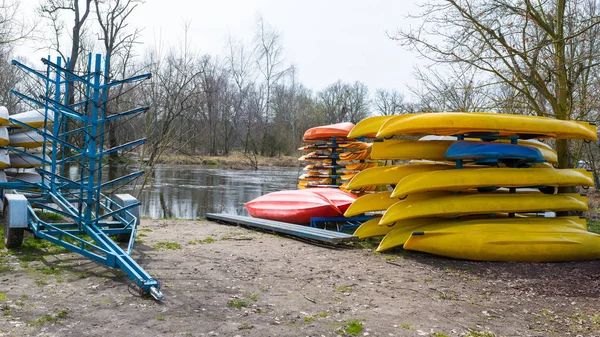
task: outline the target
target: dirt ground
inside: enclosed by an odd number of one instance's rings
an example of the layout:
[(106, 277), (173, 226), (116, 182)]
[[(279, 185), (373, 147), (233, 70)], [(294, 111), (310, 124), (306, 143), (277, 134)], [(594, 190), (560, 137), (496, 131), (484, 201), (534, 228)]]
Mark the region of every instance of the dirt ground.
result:
[(600, 336), (600, 261), (569, 263), (484, 263), (453, 260), (399, 250), (386, 254), (374, 254), (373, 249), (358, 245), (335, 249), (314, 245), (286, 237), (204, 221), (181, 221), (143, 220), (134, 255), (139, 264), (154, 277), (161, 279), (165, 299), (162, 303), (132, 295), (128, 290), (129, 279), (122, 273), (33, 239), (26, 239), (25, 247), (18, 250), (0, 249), (0, 336), (361, 336)]

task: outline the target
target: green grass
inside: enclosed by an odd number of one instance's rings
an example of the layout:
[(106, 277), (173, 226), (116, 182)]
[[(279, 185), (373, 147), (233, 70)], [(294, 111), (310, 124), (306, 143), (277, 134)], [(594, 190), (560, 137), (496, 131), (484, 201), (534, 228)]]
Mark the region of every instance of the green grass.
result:
[(358, 335), (362, 332), (363, 328), (363, 323), (357, 320), (350, 320), (346, 322), (345, 332), (349, 334), (354, 336)]
[(588, 230), (592, 232), (600, 234), (600, 221), (588, 220), (587, 219)]
[(52, 323), (61, 324), (60, 320), (65, 318), (68, 317), (68, 313), (69, 313), (67, 309), (64, 309), (59, 311), (55, 314), (54, 315), (48, 314), (43, 315), (36, 320), (37, 321), (29, 322), (26, 324), (29, 326), (41, 327), (46, 323)]
[(228, 301), (228, 306), (231, 307), (236, 308), (247, 307), (249, 303), (241, 299), (233, 299)]
[(154, 248), (159, 249), (167, 249), (171, 250), (180, 249), (181, 247), (182, 246), (178, 243), (174, 242), (159, 242), (154, 245)]
[(63, 216), (57, 213), (49, 211), (41, 210), (35, 210), (35, 214), (42, 220), (48, 222), (58, 222), (64, 220)]
[(334, 286), (335, 290), (341, 293), (349, 293), (353, 290), (351, 286), (347, 285), (344, 285), (340, 286)]

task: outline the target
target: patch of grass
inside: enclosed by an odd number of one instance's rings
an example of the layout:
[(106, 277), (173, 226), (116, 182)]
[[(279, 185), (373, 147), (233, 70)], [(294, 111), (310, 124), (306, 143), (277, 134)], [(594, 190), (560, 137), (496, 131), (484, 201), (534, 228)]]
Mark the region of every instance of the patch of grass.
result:
[(346, 322), (345, 332), (349, 334), (354, 336), (358, 335), (362, 332), (363, 328), (363, 323), (357, 320), (350, 320)]
[(155, 315), (155, 320), (160, 321), (165, 321), (165, 316), (161, 315), (157, 315), (156, 317)]
[(246, 295), (246, 298), (253, 301), (258, 301), (259, 297), (259, 295), (255, 293), (253, 293)]
[(50, 275), (56, 275), (62, 273), (63, 271), (62, 269), (53, 267), (40, 267), (42, 268), (37, 268), (38, 271), (43, 274)]
[(343, 285), (341, 286), (334, 286), (335, 290), (341, 293), (351, 293), (353, 289), (352, 290), (352, 286), (348, 285)]
[(181, 247), (182, 246), (178, 243), (174, 242), (159, 242), (154, 245), (154, 248), (159, 249), (166, 249), (171, 250), (180, 249)]
[(445, 334), (436, 332), (432, 332), (431, 335), (431, 336), (438, 337), (451, 337)]
[(67, 317), (69, 312), (65, 309), (58, 311), (57, 313), (53, 315), (47, 314), (43, 315), (36, 320), (37, 321), (29, 322), (26, 324), (29, 326), (41, 327), (46, 323), (52, 323), (61, 324), (60, 319), (63, 319)]
[(196, 240), (188, 242), (189, 245), (196, 245), (200, 243), (212, 243), (217, 241), (217, 240), (211, 237), (209, 237), (202, 240)]
[(368, 249), (375, 249), (377, 248), (379, 244), (379, 240), (376, 240), (372, 238), (369, 238), (359, 241), (359, 245), (361, 248)]
[(7, 298), (5, 293), (0, 293), (0, 301), (5, 301)]
[(587, 219), (588, 230), (592, 232), (600, 234), (600, 221), (588, 220)]
[(233, 299), (228, 301), (228, 306), (231, 307), (236, 308), (247, 307), (248, 305), (249, 304), (245, 301), (241, 299)]
[(400, 326), (404, 328), (404, 329), (411, 330), (413, 329), (410, 325), (405, 323), (401, 323)]
[(35, 210), (35, 213), (37, 217), (46, 222), (59, 222), (63, 220), (64, 219), (62, 215), (54, 212), (43, 210)]
[(394, 261), (398, 259), (398, 256), (396, 255), (389, 255), (391, 256), (386, 256), (386, 261)]
[(314, 316), (305, 316), (304, 319), (305, 322), (308, 323), (312, 322), (315, 318)]
[(240, 330), (245, 330), (252, 329), (253, 327), (252, 325), (244, 324), (239, 327), (237, 328)]

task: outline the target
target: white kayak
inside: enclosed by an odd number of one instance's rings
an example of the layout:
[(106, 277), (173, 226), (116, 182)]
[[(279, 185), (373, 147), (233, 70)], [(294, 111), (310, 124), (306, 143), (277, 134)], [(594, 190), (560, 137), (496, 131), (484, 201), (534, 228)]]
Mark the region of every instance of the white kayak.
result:
[[(10, 122), (8, 125), (11, 127), (23, 127), (20, 124), (15, 122), (16, 121), (27, 125), (34, 128), (39, 128), (44, 126), (45, 120), (45, 114), (43, 109), (37, 109), (29, 111), (12, 115), (10, 115)], [(54, 120), (54, 114), (52, 110), (48, 110), (48, 117), (47, 124), (52, 124)]]
[[(9, 157), (10, 159), (10, 163), (9, 167), (14, 168), (31, 168), (40, 167), (42, 164), (42, 153), (28, 154), (29, 155), (14, 153), (10, 153)], [(48, 162), (52, 159), (48, 155), (44, 155), (46, 161)]]
[[(13, 147), (34, 148), (40, 147), (43, 145), (44, 137), (35, 130), (27, 130), (21, 132), (11, 133), (9, 136), (9, 141), (8, 145)], [(50, 131), (45, 131), (48, 133)], [(1, 141), (1, 135), (0, 138)]]

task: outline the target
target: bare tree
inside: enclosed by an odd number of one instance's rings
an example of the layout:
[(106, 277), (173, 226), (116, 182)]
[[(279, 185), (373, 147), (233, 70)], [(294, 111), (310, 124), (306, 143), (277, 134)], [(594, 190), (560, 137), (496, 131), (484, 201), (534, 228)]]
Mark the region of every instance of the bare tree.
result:
[[(584, 96), (578, 93), (586, 73), (597, 72), (598, 66), (596, 48), (598, 27), (600, 20), (595, 0), (556, 0), (537, 2), (529, 0), (520, 1), (502, 0), (446, 0), (442, 2), (430, 2), (424, 5), (422, 14), (417, 17), (423, 24), (415, 30), (399, 31), (393, 38), (419, 52), (426, 57), (438, 63), (463, 63), (487, 73), (498, 81), (510, 86), (526, 101), (529, 110), (540, 116), (552, 116), (558, 119), (566, 120), (585, 117), (579, 115), (577, 105)], [(561, 168), (569, 167), (569, 149), (567, 140), (557, 140), (559, 164)]]
[[(0, 0), (0, 45), (11, 45), (30, 36), (34, 31), (35, 25), (31, 23), (28, 23), (26, 19), (20, 15), (20, 1), (16, 0)], [(0, 51), (7, 51), (3, 47)]]
[(375, 97), (373, 101), (374, 109), (380, 115), (388, 116), (393, 115), (408, 113), (406, 105), (404, 103), (404, 98), (403, 94), (398, 91), (394, 89), (390, 90), (382, 89), (377, 89), (375, 93)]
[[(140, 34), (140, 29), (137, 28), (129, 29), (128, 19), (141, 2), (141, 0), (94, 0), (97, 18), (100, 28), (99, 40), (103, 41), (108, 72), (106, 75), (109, 79), (113, 79), (117, 74), (122, 78), (127, 77), (127, 70), (134, 55), (133, 48)], [(124, 86), (118, 86), (117, 93), (111, 93), (108, 87), (106, 94), (108, 101), (106, 108), (109, 113), (117, 113), (123, 109), (121, 99), (122, 94), (126, 87)], [(108, 142), (108, 146), (112, 148), (118, 146), (117, 133), (117, 121), (107, 123)], [(119, 156), (118, 152), (112, 152), (109, 156), (110, 162), (115, 162)]]
[(419, 106), (421, 111), (436, 112), (446, 111), (461, 112), (472, 112), (489, 110), (492, 105), (488, 92), (489, 88), (488, 83), (477, 79), (483, 76), (473, 69), (465, 69), (458, 64), (445, 67), (445, 72), (441, 72), (433, 68), (429, 68), (427, 72), (417, 69), (415, 75), (418, 84), (414, 86), (409, 87), (410, 91), (417, 97)]

